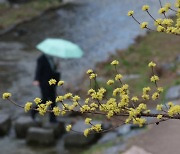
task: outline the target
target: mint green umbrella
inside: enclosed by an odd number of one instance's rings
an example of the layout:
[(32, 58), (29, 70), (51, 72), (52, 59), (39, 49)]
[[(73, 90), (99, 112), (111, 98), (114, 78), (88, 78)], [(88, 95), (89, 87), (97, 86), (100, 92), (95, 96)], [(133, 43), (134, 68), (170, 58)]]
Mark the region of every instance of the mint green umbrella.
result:
[(78, 58), (82, 57), (83, 53), (83, 52), (79, 46), (69, 41), (61, 39), (49, 38), (46, 39), (37, 45), (36, 48), (43, 52), (43, 53), (53, 56), (63, 58)]

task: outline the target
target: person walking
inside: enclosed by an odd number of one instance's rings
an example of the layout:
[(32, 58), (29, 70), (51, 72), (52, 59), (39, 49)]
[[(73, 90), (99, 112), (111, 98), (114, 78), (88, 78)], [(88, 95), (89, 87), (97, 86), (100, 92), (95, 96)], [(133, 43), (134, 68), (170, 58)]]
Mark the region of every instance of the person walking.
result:
[[(40, 88), (40, 89), (42, 97), (42, 103), (46, 103), (46, 101), (52, 101), (52, 103), (50, 107), (52, 108), (56, 105), (55, 101), (56, 97), (56, 86), (50, 86), (48, 82), (49, 80), (53, 78), (54, 79), (59, 80), (61, 74), (56, 72), (57, 66), (57, 65), (55, 62), (53, 57), (45, 54), (42, 54), (37, 60), (36, 70), (35, 73), (35, 77), (33, 83), (33, 85), (41, 87)], [(55, 115), (51, 112), (49, 117), (49, 121), (52, 123), (57, 122)], [(35, 120), (35, 116), (37, 112), (38, 111), (32, 110), (31, 115), (34, 120)]]

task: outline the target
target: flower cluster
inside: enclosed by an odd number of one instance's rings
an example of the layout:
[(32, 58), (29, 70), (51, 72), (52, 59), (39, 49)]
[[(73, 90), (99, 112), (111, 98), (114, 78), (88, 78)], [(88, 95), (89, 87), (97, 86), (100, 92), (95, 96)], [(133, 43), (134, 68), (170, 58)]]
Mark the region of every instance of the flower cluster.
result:
[[(96, 114), (100, 114), (106, 116), (106, 118), (110, 120), (114, 117), (118, 117), (122, 116), (127, 117), (124, 119), (124, 123), (132, 123), (141, 127), (147, 124), (146, 117), (153, 117), (160, 121), (169, 118), (179, 118), (180, 110), (180, 105), (175, 105), (171, 102), (168, 103), (168, 106), (161, 104), (157, 104), (156, 109), (158, 112), (158, 114), (153, 115), (150, 109), (148, 109), (146, 102), (149, 101), (154, 102), (158, 100), (163, 91), (163, 88), (158, 86), (159, 77), (154, 73), (154, 66), (155, 68), (157, 63), (151, 62), (147, 65), (151, 68), (152, 74), (150, 78), (151, 82), (153, 82), (156, 88), (148, 87), (143, 87), (142, 92), (142, 96), (133, 96), (131, 93), (130, 86), (127, 84), (122, 82), (121, 80), (123, 76), (119, 73), (116, 67), (119, 63), (116, 59), (115, 61), (111, 62), (112, 67), (114, 67), (116, 74), (114, 75), (114, 79), (109, 79), (107, 82), (107, 86), (116, 85), (112, 91), (111, 96), (106, 96), (107, 89), (99, 86), (94, 71), (91, 69), (88, 70), (87, 73), (91, 81), (96, 85), (95, 88), (91, 85), (90, 89), (87, 92), (87, 96), (84, 101), (84, 105), (82, 102), (83, 100), (78, 95), (74, 95), (71, 93), (67, 93), (63, 95), (57, 95), (56, 100), (57, 106), (51, 107), (52, 101), (48, 101), (44, 102), (41, 98), (36, 98), (31, 102), (27, 102), (23, 107), (26, 113), (30, 110), (34, 110), (38, 111), (41, 116), (48, 112), (54, 113), (55, 116), (65, 115), (68, 111), (69, 112), (90, 113), (92, 115)], [(87, 136), (92, 133), (97, 132), (95, 133), (103, 132), (102, 124), (94, 123), (92, 118), (86, 117), (84, 123), (89, 126), (84, 131), (84, 136), (88, 137)], [(53, 79), (49, 80), (49, 85), (57, 85), (62, 86), (64, 83), (64, 81), (57, 81)], [(8, 99), (12, 95), (9, 93), (3, 93), (3, 99)], [(66, 128), (67, 131), (76, 131), (72, 129), (72, 125), (67, 125)], [(21, 106), (14, 102), (10, 99), (9, 99), (14, 105)], [(33, 105), (36, 105), (36, 108), (33, 108)], [(95, 77), (91, 77), (95, 75)]]
[[(152, 19), (154, 22), (155, 27), (156, 25), (156, 31), (159, 32), (166, 32), (164, 33), (179, 35), (180, 33), (180, 0), (176, 0), (175, 5), (174, 5), (176, 9), (174, 9), (172, 8), (170, 3), (166, 3), (164, 6), (160, 6), (160, 9), (158, 11), (159, 14), (163, 15), (164, 18), (155, 19), (150, 13), (149, 11), (150, 9), (148, 5), (146, 5), (142, 6), (142, 10), (146, 12)], [(128, 16), (131, 16), (139, 25), (140, 23), (140, 27), (143, 29), (145, 28), (149, 30), (153, 30), (152, 29), (148, 27), (148, 23), (147, 22), (143, 22), (141, 23), (136, 19), (134, 15), (134, 10), (133, 12), (132, 10), (128, 12)], [(166, 15), (169, 11), (172, 11), (176, 13), (176, 20), (168, 19)], [(161, 2), (161, 0), (160, 0), (160, 4)]]

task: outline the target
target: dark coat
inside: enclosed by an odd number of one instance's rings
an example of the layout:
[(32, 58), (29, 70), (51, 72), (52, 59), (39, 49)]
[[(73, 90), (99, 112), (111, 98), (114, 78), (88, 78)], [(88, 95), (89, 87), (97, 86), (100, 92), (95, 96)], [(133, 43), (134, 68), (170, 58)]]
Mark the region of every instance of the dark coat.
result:
[(38, 58), (37, 63), (35, 76), (35, 80), (36, 80), (40, 82), (40, 86), (44, 87), (49, 86), (48, 82), (50, 79), (54, 78), (54, 75), (56, 70), (52, 68), (53, 67), (49, 64), (51, 63), (49, 62), (47, 57), (44, 54)]
[(40, 85), (41, 95), (42, 93), (42, 98), (44, 102), (50, 100), (54, 102), (55, 101), (56, 91), (56, 87), (54, 86), (50, 86), (48, 82), (50, 79), (54, 78), (54, 75), (56, 70), (52, 68), (52, 66), (49, 61), (47, 57), (44, 55), (43, 55), (39, 57), (37, 61), (36, 71), (35, 76), (35, 80), (38, 81), (39, 81)]

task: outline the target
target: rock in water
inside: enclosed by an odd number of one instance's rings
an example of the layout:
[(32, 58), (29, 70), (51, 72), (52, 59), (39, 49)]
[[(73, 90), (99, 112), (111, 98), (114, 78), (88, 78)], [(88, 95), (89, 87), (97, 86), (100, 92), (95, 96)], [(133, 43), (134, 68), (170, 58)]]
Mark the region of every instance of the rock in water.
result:
[[(78, 133), (74, 132), (70, 132), (68, 133), (64, 136), (64, 140), (65, 146), (73, 147), (77, 146), (75, 147), (80, 146), (78, 147), (90, 144), (99, 138), (99, 134), (96, 133), (88, 135), (86, 138), (83, 134), (83, 133), (86, 128), (88, 128), (88, 125), (84, 124), (84, 121), (82, 120), (80, 121), (79, 121), (71, 128), (74, 130), (80, 132)], [(101, 123), (99, 122), (94, 122), (93, 124), (97, 123)]]
[(168, 90), (166, 95), (166, 99), (169, 100), (175, 100), (180, 98), (180, 85), (176, 85), (178, 86), (174, 86), (169, 89)]
[(17, 138), (25, 138), (28, 130), (30, 127), (36, 127), (40, 126), (40, 123), (38, 122), (33, 121), (31, 117), (25, 116), (18, 118), (15, 123), (15, 130)]
[(55, 141), (53, 129), (39, 128), (35, 127), (31, 127), (31, 129), (30, 127), (27, 133), (27, 136), (26, 141), (28, 145), (42, 145), (51, 146), (55, 144)]
[(11, 119), (9, 115), (5, 114), (0, 114), (0, 136), (4, 136), (4, 135), (8, 134), (9, 131), (11, 126)]
[(64, 122), (58, 122), (56, 123), (46, 123), (43, 127), (48, 129), (52, 129), (53, 130), (54, 136), (55, 138), (59, 138), (61, 136), (65, 133), (65, 127)]

